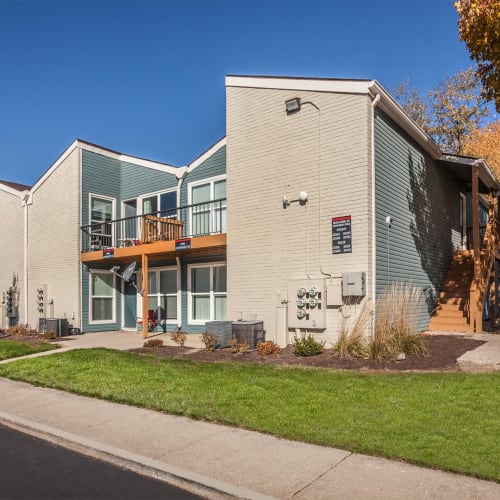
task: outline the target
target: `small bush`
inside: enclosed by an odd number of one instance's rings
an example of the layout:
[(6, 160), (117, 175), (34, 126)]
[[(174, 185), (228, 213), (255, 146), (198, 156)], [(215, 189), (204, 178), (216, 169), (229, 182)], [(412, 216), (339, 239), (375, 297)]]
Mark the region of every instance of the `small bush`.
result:
[(160, 347), (164, 345), (164, 344), (163, 340), (159, 339), (150, 339), (145, 342), (144, 343), (143, 347), (151, 347), (149, 348), (156, 347)]
[(261, 355), (266, 356), (270, 356), (275, 355), (281, 353), (281, 349), (278, 344), (272, 341), (267, 341), (263, 342), (258, 343), (258, 354)]
[(295, 335), (293, 342), (295, 355), (304, 356), (311, 356), (319, 354), (323, 349), (325, 342), (319, 342), (315, 340), (313, 336), (310, 334), (306, 336), (302, 335), (299, 339)]
[(249, 348), (249, 344), (243, 343), (239, 344), (235, 339), (231, 339), (228, 343), (230, 351), (234, 353), (242, 353), (247, 352)]
[(182, 348), (184, 347), (187, 336), (186, 333), (179, 331), (174, 331), (176, 332), (172, 332), (170, 336), (172, 341), (173, 341), (177, 344)]
[(21, 325), (16, 325), (9, 328), (6, 331), (7, 334), (11, 335), (28, 336), (33, 335), (34, 332), (29, 329), (26, 325), (23, 325), (19, 324)]
[(47, 340), (51, 340), (56, 339), (57, 336), (55, 331), (46, 331), (43, 335), (44, 339)]
[(400, 339), (400, 344), (401, 352), (405, 353), (406, 356), (411, 357), (421, 357), (425, 356), (429, 354), (429, 350), (425, 342), (424, 338), (420, 335), (414, 334), (410, 334)]
[(220, 341), (219, 337), (216, 335), (207, 332), (207, 333), (202, 334), (200, 338), (203, 342), (205, 346), (205, 350), (209, 352), (213, 352)]

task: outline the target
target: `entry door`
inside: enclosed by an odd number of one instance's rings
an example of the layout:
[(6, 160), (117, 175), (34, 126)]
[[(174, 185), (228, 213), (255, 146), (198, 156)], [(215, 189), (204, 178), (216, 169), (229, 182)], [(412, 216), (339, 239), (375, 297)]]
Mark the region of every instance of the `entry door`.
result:
[(460, 193), (459, 211), (460, 229), (462, 244), (462, 249), (466, 251), (468, 243), (467, 238), (467, 201), (466, 196), (462, 193)]
[[(123, 281), (124, 293), (123, 295), (124, 299), (124, 321), (123, 328), (136, 328), (137, 306), (137, 292), (131, 281), (127, 282)], [(136, 280), (136, 274), (133, 274), (132, 280)]]

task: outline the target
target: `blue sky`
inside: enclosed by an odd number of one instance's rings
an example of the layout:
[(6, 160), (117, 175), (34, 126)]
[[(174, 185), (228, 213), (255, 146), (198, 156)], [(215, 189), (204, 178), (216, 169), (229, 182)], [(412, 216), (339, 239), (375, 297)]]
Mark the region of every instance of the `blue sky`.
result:
[(176, 165), (186, 165), (225, 134), (225, 74), (241, 74), (376, 79), (388, 89), (407, 79), (424, 94), (443, 79), (471, 65), (465, 45), (457, 39), (457, 17), (452, 0), (155, 0), (144, 1), (124, 0), (84, 1), (58, 0), (0, 0), (0, 179), (32, 185), (76, 137), (132, 155)]

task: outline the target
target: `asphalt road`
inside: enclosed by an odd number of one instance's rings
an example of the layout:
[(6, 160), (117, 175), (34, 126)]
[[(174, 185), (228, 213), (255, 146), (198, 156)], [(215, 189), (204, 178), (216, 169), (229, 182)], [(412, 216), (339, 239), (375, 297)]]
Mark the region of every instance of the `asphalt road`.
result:
[(79, 499), (115, 499), (124, 500), (175, 499), (184, 500), (201, 498), (157, 480), (151, 479), (112, 465), (55, 445), (0, 425), (0, 499), (5, 500), (30, 499), (34, 500)]

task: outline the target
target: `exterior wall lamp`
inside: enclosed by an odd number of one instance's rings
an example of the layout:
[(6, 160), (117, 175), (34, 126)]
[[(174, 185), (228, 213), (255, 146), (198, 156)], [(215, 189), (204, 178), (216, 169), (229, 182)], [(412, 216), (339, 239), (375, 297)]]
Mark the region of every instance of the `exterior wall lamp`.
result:
[(301, 110), (301, 99), (297, 97), (285, 101), (286, 111), (287, 115), (295, 113)]
[(305, 191), (300, 191), (298, 199), (290, 200), (288, 199), (287, 194), (283, 195), (283, 208), (285, 209), (293, 202), (298, 202), (302, 205), (304, 205), (308, 200), (308, 193)]

